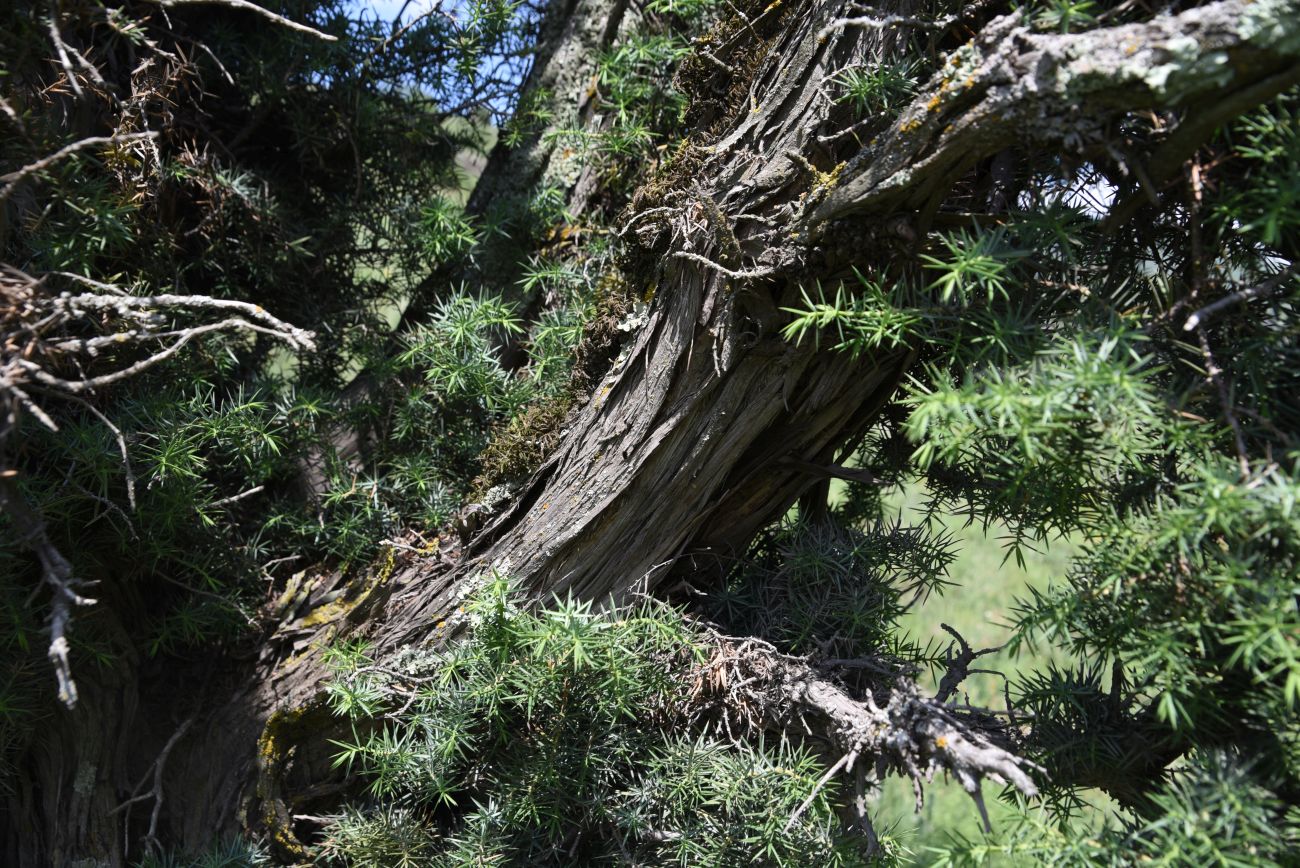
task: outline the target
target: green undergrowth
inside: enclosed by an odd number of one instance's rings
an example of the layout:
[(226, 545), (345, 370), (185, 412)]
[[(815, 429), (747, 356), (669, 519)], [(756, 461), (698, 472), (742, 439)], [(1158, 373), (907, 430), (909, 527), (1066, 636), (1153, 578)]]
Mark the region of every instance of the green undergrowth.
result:
[(414, 652), (378, 668), (359, 645), (333, 649), (335, 676), (329, 690), (334, 711), (357, 725), (353, 740), (339, 742), (338, 762), (367, 781), (366, 798), (335, 817), (318, 852), (321, 863), (384, 868), (411, 865), (565, 865), (610, 864), (701, 865), (848, 865), (861, 864), (857, 843), (844, 833), (835, 786), (823, 788), (797, 820), (790, 821), (822, 775), (823, 765), (809, 750), (781, 739), (735, 742), (685, 726), (695, 687), (687, 676), (708, 652), (699, 635), (678, 611), (653, 602), (600, 613), (583, 604), (560, 600), (536, 613), (517, 608), (507, 579), (493, 576), (464, 606), (471, 636), (444, 653)]

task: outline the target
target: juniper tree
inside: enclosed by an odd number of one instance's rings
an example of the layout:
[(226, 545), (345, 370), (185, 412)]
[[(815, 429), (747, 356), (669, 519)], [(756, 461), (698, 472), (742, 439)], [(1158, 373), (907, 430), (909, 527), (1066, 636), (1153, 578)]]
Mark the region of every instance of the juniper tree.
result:
[[(848, 863), (905, 859), (899, 843), (873, 825), (869, 790), (883, 776), (951, 775), (985, 812), (983, 781), (1003, 782), (1025, 819), (985, 839), (952, 841), (939, 859), (1192, 864), (1285, 863), (1297, 845), (1297, 520), (1295, 373), (1300, 10), (1289, 0), (1192, 4), (856, 4), (790, 0), (766, 4), (469, 5), (386, 27), (323, 3), (280, 10), (43, 6), (8, 29), (6, 209), (3, 494), (11, 653), (4, 701), (10, 861), (130, 860), (198, 852), (218, 836), (243, 836), (206, 858), (354, 864)], [(935, 510), (1006, 528), (1009, 556), (1065, 536), (1081, 550), (1063, 582), (1012, 601), (1012, 645), (1049, 644), (1066, 663), (1009, 673), (1005, 708), (971, 708), (959, 691), (982, 655), (954, 628), (946, 651), (908, 641), (897, 621), (952, 580), (953, 539), (890, 516), (881, 494), (920, 480)], [(494, 112), (500, 139), (466, 207), (449, 166)], [(1119, 806), (1102, 828), (1080, 828), (1077, 806), (1095, 789)], [(41, 661), (47, 639), (61, 697)], [(385, 298), (408, 313), (380, 319)]]

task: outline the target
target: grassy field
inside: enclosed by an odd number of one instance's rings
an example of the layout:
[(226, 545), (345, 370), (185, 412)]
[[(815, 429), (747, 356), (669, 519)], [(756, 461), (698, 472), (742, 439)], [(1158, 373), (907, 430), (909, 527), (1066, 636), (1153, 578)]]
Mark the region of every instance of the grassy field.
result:
[[(1038, 553), (1026, 552), (1023, 569), (1013, 558), (1004, 561), (1005, 550), (994, 527), (986, 534), (978, 525), (966, 526), (964, 518), (948, 518), (943, 522), (960, 546), (960, 555), (950, 571), (955, 585), (915, 606), (902, 622), (910, 634), (922, 643), (929, 639), (946, 644), (951, 639), (939, 625), (947, 623), (957, 630), (977, 649), (1001, 645), (1009, 638), (1010, 606), (1029, 587), (1043, 588), (1064, 576), (1075, 548), (1067, 541), (1058, 541)], [(910, 782), (893, 776), (886, 781), (876, 799), (875, 819), (879, 829), (896, 837), (913, 855), (916, 865), (932, 864), (938, 856), (926, 848), (939, 845), (953, 834), (979, 839), (982, 828), (976, 806), (956, 782), (939, 777), (927, 788), (924, 809), (916, 814)], [(961, 687), (971, 705), (1005, 709), (1002, 677), (975, 673)], [(1031, 668), (1051, 660), (1050, 652), (1042, 648), (1036, 655), (1014, 658), (1006, 651), (979, 659), (979, 666), (1013, 675), (1017, 669)], [(916, 487), (891, 498), (890, 509), (902, 511), (904, 521), (921, 522), (922, 491)], [(983, 793), (995, 828), (1013, 821), (1018, 811), (996, 799), (1000, 786), (986, 783)], [(937, 688), (935, 677), (923, 678), (923, 684)]]

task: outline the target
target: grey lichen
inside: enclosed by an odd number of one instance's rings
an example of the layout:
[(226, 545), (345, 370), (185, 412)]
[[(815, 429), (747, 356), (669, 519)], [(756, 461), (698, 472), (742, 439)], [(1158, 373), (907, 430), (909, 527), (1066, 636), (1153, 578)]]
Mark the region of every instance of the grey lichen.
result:
[(1269, 48), (1283, 55), (1300, 54), (1300, 3), (1295, 0), (1256, 0), (1247, 5), (1243, 13), (1239, 32), (1242, 38)]

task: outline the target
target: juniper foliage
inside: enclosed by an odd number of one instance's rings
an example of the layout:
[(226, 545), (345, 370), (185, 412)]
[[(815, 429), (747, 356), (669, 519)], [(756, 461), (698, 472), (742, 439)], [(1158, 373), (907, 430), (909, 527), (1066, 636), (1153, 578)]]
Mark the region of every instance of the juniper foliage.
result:
[[(1039, 766), (1037, 803), (1007, 791), (1024, 819), (981, 836), (926, 843), (915, 858), (937, 864), (1288, 864), (1300, 847), (1300, 371), (1300, 131), (1295, 87), (1227, 123), (1156, 184), (1133, 154), (1156, 151), (1181, 112), (1127, 114), (1086, 156), (1014, 147), (965, 174), (919, 236), (852, 257), (850, 278), (807, 279), (800, 304), (782, 311), (786, 339), (850, 361), (897, 349), (916, 355), (898, 394), (836, 472), (851, 480), (826, 509), (799, 509), (760, 533), (717, 584), (688, 575), (660, 601), (601, 608), (565, 597), (538, 605), (505, 576), (484, 572), (457, 614), (433, 628), (457, 642), (380, 659), (354, 641), (331, 645), (330, 713), (349, 734), (334, 744), (342, 784), (330, 815), (318, 818), (311, 857), (329, 865), (631, 864), (792, 865), (909, 861), (904, 841), (861, 823), (867, 798), (830, 775), (840, 757), (798, 720), (730, 732), (699, 684), (722, 631), (755, 638), (772, 652), (834, 669), (838, 684), (866, 700), (902, 680), (951, 674), (957, 650), (916, 642), (899, 622), (954, 582), (955, 539), (887, 511), (885, 493), (920, 485), (932, 515), (954, 514), (1004, 535), (1007, 558), (1067, 538), (1078, 548), (1068, 574), (1007, 601), (1009, 649), (1024, 652), (999, 708), (960, 709), (1005, 731), (1007, 745)], [(310, 563), (359, 576), (406, 531), (434, 536), (473, 493), (527, 476), (655, 296), (621, 234), (640, 214), (632, 192), (690, 172), (688, 79), (736, 8), (706, 0), (651, 0), (594, 61), (589, 92), (599, 123), (551, 130), (555, 94), (521, 90), (540, 20), (531, 4), (475, 0), (395, 25), (329, 0), (293, 0), (275, 8), (315, 34), (226, 7), (23, 2), (3, 12), (0, 322), (0, 505), (0, 785), (9, 795), (42, 723), (59, 714), (45, 657), (61, 596), (94, 595), (65, 625), (72, 669), (84, 680), (255, 648), (275, 599), (291, 592)], [(943, 69), (935, 33), (966, 13), (943, 2), (922, 4), (899, 33), (909, 57), (883, 66), (853, 60), (823, 83), (825, 102), (850, 117), (854, 137), (882, 134)], [(578, 156), (602, 193), (576, 215), (557, 186), (467, 210), (465, 165), (537, 134)], [(1027, 32), (1076, 33), (1159, 14), (1146, 3), (1042, 0), (1015, 10)], [(242, 842), (175, 856), (129, 812), (123, 824), (153, 864), (256, 864), (270, 857)], [(527, 264), (517, 286), (459, 282), (503, 236)], [(31, 514), (76, 581), (54, 581), (18, 516)], [(1117, 807), (1105, 818), (1087, 808), (1099, 790)]]

